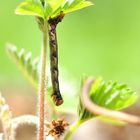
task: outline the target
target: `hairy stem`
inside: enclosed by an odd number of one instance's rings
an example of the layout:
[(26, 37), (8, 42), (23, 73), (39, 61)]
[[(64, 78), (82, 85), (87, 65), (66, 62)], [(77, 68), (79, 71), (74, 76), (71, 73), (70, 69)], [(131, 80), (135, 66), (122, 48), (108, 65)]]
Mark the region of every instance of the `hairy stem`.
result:
[(69, 130), (66, 135), (65, 134), (64, 140), (69, 140), (72, 135), (75, 131), (84, 121), (80, 120), (77, 120)]
[(47, 51), (48, 37), (48, 32), (47, 28), (49, 27), (47, 27), (48, 25), (46, 21), (44, 22), (43, 37), (43, 44), (41, 52), (40, 68), (39, 83), (39, 133), (38, 140), (44, 140), (44, 101), (45, 85), (45, 81), (46, 65), (46, 55)]

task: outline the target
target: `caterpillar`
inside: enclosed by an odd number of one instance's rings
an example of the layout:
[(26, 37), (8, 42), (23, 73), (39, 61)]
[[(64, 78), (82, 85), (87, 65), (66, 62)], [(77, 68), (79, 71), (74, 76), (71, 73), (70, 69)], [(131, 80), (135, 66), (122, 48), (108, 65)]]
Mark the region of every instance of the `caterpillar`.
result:
[(49, 38), (50, 54), (50, 63), (51, 77), (52, 85), (53, 89), (52, 98), (55, 104), (56, 105), (58, 106), (62, 104), (63, 103), (63, 99), (60, 92), (59, 83), (59, 76), (58, 61), (58, 48), (57, 39), (56, 28), (58, 23), (61, 22), (64, 16), (64, 15), (61, 11), (60, 15), (54, 18), (50, 18), (48, 21), (48, 28)]

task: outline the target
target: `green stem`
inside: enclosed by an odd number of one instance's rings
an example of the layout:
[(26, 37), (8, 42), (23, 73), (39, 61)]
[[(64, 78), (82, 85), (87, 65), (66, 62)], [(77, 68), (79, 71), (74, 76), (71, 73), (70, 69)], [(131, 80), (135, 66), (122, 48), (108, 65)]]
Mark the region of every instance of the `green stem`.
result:
[(65, 134), (64, 140), (69, 140), (72, 135), (75, 131), (84, 121), (80, 120), (77, 120), (69, 130), (66, 135)]
[(46, 66), (46, 60), (48, 40), (48, 28), (47, 30), (48, 26), (47, 21), (44, 22), (43, 35), (43, 46), (41, 52), (40, 69), (39, 84), (39, 131), (38, 140), (44, 140), (44, 97), (45, 89), (44, 91), (45, 87), (45, 82)]

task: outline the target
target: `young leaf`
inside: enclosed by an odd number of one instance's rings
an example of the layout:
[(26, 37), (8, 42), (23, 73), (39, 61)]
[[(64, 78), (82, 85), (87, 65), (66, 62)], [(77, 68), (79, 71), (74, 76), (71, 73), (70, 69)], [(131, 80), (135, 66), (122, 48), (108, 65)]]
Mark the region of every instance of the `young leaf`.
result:
[(47, 4), (51, 10), (49, 14), (49, 15), (53, 14), (54, 11), (59, 8), (64, 1), (65, 0), (47, 0)]
[(44, 18), (44, 14), (42, 5), (36, 2), (32, 1), (27, 1), (23, 2), (16, 8), (15, 13), (21, 15), (31, 15), (40, 17)]
[(54, 17), (59, 15), (62, 11), (64, 14), (69, 13), (83, 8), (93, 5), (93, 3), (89, 1), (85, 0), (48, 0), (44, 1), (44, 4), (42, 4), (42, 2), (38, 0), (29, 0), (24, 2), (23, 2), (17, 7), (15, 12), (17, 13), (15, 14), (26, 15), (31, 15), (43, 18), (44, 19), (49, 19), (50, 17)]
[(62, 6), (58, 6), (60, 7), (55, 11), (54, 12), (52, 16), (54, 17), (54, 16), (58, 15), (61, 11), (66, 14), (67, 13), (69, 13), (77, 10), (82, 9), (89, 6), (93, 5), (93, 3), (89, 1), (85, 0), (66, 0), (60, 5)]
[[(93, 5), (93, 3), (89, 1), (84, 0), (86, 1), (80, 0), (74, 1), (74, 0), (69, 4), (68, 8), (66, 5), (68, 5), (66, 4), (70, 2), (68, 0), (67, 3), (64, 4), (62, 9), (64, 10), (64, 13), (67, 13), (77, 10), (87, 7)], [(67, 8), (64, 7), (66, 6)]]
[(24, 49), (22, 49), (18, 52), (16, 47), (14, 45), (8, 44), (6, 48), (7, 51), (10, 56), (15, 62), (24, 75), (31, 83), (35, 88), (36, 89), (37, 89), (38, 77), (38, 70), (39, 60), (40, 59), (36, 58), (32, 60), (31, 53), (32, 52), (30, 52), (26, 54), (25, 53)]
[[(106, 82), (101, 79), (100, 79), (95, 80), (100, 83), (99, 84), (97, 87), (96, 82), (95, 82), (95, 86), (93, 83), (93, 85), (90, 92), (90, 96), (91, 98), (94, 102), (95, 103), (99, 105), (110, 109), (117, 110), (123, 109), (131, 105), (135, 102), (137, 98), (136, 93), (125, 84), (120, 84), (116, 82), (110, 81), (111, 82)], [(97, 88), (95, 91), (95, 87)]]
[[(136, 102), (137, 98), (136, 93), (131, 90), (128, 86), (124, 84), (120, 84), (116, 82), (106, 82), (102, 79), (100, 78), (96, 80), (92, 86), (90, 92), (89, 90), (89, 95), (92, 101), (98, 105), (108, 109), (117, 110), (123, 109), (127, 107), (128, 107)], [(85, 120), (91, 118), (96, 116), (86, 110), (87, 109), (83, 108), (82, 104), (80, 102), (78, 113), (79, 111), (79, 117), (81, 120)]]

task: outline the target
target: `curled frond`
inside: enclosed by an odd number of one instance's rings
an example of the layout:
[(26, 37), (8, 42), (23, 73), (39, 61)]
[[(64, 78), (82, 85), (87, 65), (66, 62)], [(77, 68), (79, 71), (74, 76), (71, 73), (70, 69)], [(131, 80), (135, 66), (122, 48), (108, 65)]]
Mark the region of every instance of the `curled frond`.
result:
[[(106, 82), (100, 78), (96, 80), (92, 80), (88, 79), (83, 86), (82, 91), (81, 100), (79, 108), (79, 116), (80, 120), (84, 120), (89, 119), (96, 116), (103, 116), (101, 115), (108, 117), (112, 114), (116, 114), (118, 113), (120, 116), (119, 118), (118, 115), (115, 115), (111, 117), (113, 118), (118, 119), (126, 121), (124, 118), (121, 118), (121, 114), (123, 115), (124, 114), (116, 111), (116, 113), (114, 110), (119, 110), (127, 107), (131, 105), (136, 102), (137, 97), (135, 92), (133, 92), (130, 88), (126, 87), (128, 86), (123, 84), (119, 84), (116, 82)], [(93, 109), (92, 111), (86, 108), (88, 106)], [(103, 110), (107, 110), (108, 114), (103, 112), (105, 111)], [(125, 115), (124, 116), (126, 116), (126, 120), (128, 118), (127, 115)], [(108, 112), (108, 109), (112, 109), (110, 110)], [(84, 103), (84, 107), (83, 105)]]

